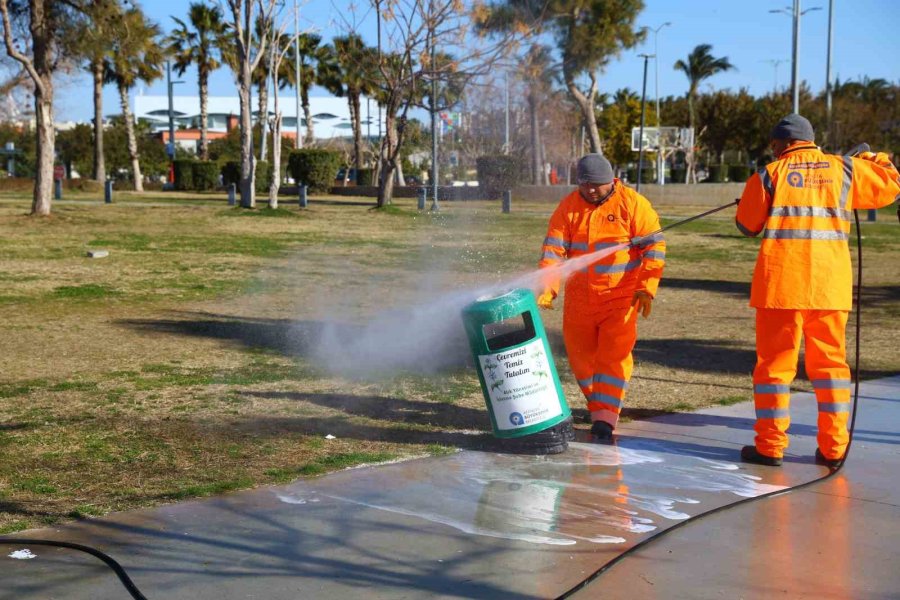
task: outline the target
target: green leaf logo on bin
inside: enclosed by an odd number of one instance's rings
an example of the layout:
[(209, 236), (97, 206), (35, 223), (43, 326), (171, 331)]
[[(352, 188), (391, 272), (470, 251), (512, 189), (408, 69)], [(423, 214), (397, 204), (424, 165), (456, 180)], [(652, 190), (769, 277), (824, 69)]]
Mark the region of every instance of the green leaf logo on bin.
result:
[(500, 296), (479, 299), (465, 307), (462, 312), (463, 323), (469, 340), (495, 436), (501, 438), (521, 437), (545, 430), (569, 418), (570, 410), (565, 399), (533, 293), (527, 289), (516, 289)]

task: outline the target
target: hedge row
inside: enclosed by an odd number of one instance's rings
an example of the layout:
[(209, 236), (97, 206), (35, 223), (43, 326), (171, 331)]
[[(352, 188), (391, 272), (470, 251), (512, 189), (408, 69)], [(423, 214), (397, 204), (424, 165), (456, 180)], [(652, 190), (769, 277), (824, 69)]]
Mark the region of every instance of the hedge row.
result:
[(311, 148), (295, 150), (290, 153), (288, 160), (288, 169), (293, 179), (302, 185), (306, 185), (309, 191), (313, 193), (325, 193), (330, 189), (342, 164), (341, 153), (319, 149)]

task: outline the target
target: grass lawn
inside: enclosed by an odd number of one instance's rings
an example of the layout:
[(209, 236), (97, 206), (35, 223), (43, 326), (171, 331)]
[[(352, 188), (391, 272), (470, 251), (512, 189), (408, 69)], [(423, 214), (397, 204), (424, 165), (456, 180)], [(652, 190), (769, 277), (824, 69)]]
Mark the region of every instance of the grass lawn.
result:
[[(425, 304), (450, 333), (462, 335), (458, 314), (438, 312), (444, 298), (534, 269), (552, 204), (514, 202), (512, 214), (501, 214), (499, 202), (444, 203), (441, 213), (417, 213), (414, 200), (398, 200), (390, 211), (374, 211), (360, 198), (313, 198), (304, 212), (289, 202), (277, 211), (228, 208), (221, 196), (117, 193), (114, 205), (104, 205), (92, 194), (72, 192), (44, 219), (27, 217), (31, 198), (10, 192), (0, 195), (0, 465), (0, 533), (110, 512), (290, 480), (352, 466), (484, 446), (490, 439), (489, 421), (466, 346), (455, 337), (389, 366), (365, 370), (353, 359), (330, 366), (319, 361), (322, 333), (336, 320), (352, 353), (354, 337), (390, 310), (402, 320), (383, 335), (389, 341), (427, 339), (417, 321), (401, 319)], [(737, 235), (729, 210), (670, 232), (666, 272), (651, 318), (641, 322), (626, 418), (750, 400), (754, 350), (753, 311), (746, 306), (757, 243)], [(865, 379), (900, 372), (894, 341), (900, 333), (900, 240), (892, 212), (884, 211), (876, 223), (864, 223), (865, 267), (863, 366)], [(567, 365), (561, 339), (561, 310), (543, 313), (570, 406), (581, 409), (584, 403)], [(709, 207), (656, 206), (666, 223)], [(109, 250), (108, 258), (87, 258), (91, 249)], [(798, 378), (796, 389), (810, 389), (806, 381)]]

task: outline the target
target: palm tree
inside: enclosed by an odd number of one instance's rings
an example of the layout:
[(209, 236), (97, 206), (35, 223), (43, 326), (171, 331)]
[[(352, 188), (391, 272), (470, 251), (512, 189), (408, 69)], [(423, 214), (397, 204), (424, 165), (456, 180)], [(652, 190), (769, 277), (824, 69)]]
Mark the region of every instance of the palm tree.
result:
[(301, 101), (307, 128), (306, 138), (308, 143), (312, 143), (314, 139), (313, 119), (310, 113), (309, 96), (309, 90), (318, 80), (318, 63), (327, 61), (327, 51), (325, 46), (321, 46), (322, 36), (309, 33), (302, 33), (297, 38), (300, 60), (300, 89)]
[[(680, 59), (674, 64), (674, 69), (682, 71), (689, 80), (689, 88), (687, 94), (689, 113), (689, 126), (694, 129), (696, 121), (696, 113), (694, 104), (699, 86), (703, 81), (719, 73), (736, 68), (729, 61), (727, 57), (715, 58), (710, 53), (712, 46), (708, 44), (700, 44), (687, 56), (687, 62)], [(689, 152), (687, 180), (694, 178), (693, 167), (693, 152)]]
[(115, 84), (118, 88), (128, 141), (128, 147), (132, 165), (135, 191), (143, 191), (137, 144), (129, 101), (129, 90), (139, 81), (149, 83), (161, 77), (165, 53), (159, 42), (161, 31), (158, 25), (148, 20), (139, 8), (131, 8), (122, 15), (120, 26), (111, 32), (110, 42), (112, 47), (111, 55), (105, 59), (106, 82)]
[(223, 39), (228, 29), (219, 6), (198, 2), (190, 4), (187, 22), (172, 16), (177, 26), (165, 40), (169, 52), (174, 58), (175, 69), (178, 75), (182, 75), (192, 63), (197, 66), (200, 101), (200, 145), (199, 152), (201, 160), (208, 160), (208, 82), (210, 74), (221, 66), (219, 47), (223, 45)]
[(374, 63), (372, 59), (373, 49), (367, 47), (359, 35), (352, 34), (334, 38), (332, 46), (326, 46), (324, 55), (328, 58), (320, 63), (318, 78), (322, 86), (337, 96), (346, 96), (353, 130), (354, 142), (354, 166), (357, 177), (362, 166), (361, 115), (360, 97), (373, 93)]
[(92, 2), (84, 8), (83, 16), (69, 32), (70, 38), (66, 40), (67, 51), (83, 60), (85, 70), (91, 73), (93, 82), (93, 105), (94, 109), (93, 128), (94, 143), (93, 148), (93, 178), (98, 181), (104, 181), (106, 177), (104, 154), (104, 141), (102, 92), (104, 84), (104, 61), (109, 55), (111, 48), (109, 38), (113, 29), (119, 26), (121, 15), (121, 6), (116, 2)]

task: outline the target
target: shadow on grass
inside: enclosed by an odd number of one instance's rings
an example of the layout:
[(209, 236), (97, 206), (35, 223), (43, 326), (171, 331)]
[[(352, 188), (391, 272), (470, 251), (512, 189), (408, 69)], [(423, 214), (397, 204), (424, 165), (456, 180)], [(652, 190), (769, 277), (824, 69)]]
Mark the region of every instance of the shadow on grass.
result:
[[(472, 365), (471, 355), (460, 324), (454, 336), (449, 336), (436, 346), (424, 343), (417, 347), (415, 341), (416, 331), (400, 330), (385, 332), (385, 348), (396, 346), (396, 340), (405, 337), (409, 340), (398, 353), (386, 348), (381, 354), (376, 347), (361, 353), (353, 341), (365, 338), (370, 344), (374, 335), (363, 325), (318, 321), (237, 317), (219, 314), (196, 312), (176, 312), (168, 319), (123, 320), (118, 323), (141, 331), (230, 341), (247, 348), (262, 349), (309, 360), (314, 364), (351, 378), (356, 376), (382, 378), (402, 372), (435, 373), (457, 370)], [(349, 360), (341, 364), (333, 358), (343, 348)]]

